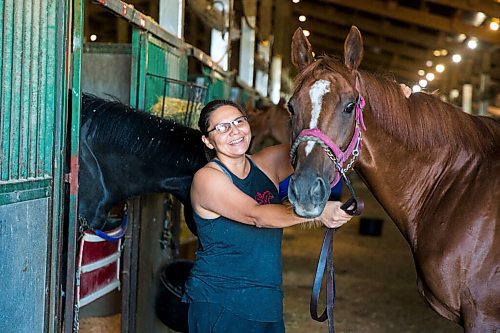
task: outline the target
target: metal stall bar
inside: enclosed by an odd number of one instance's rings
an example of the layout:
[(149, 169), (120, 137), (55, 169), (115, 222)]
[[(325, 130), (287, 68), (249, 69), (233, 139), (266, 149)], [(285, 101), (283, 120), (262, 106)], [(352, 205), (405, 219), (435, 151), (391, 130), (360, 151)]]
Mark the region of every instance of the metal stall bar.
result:
[(84, 9), (83, 0), (73, 0), (71, 9), (69, 12), (71, 32), (71, 47), (69, 56), (71, 60), (71, 69), (72, 77), (69, 78), (71, 85), (71, 99), (69, 125), (67, 138), (69, 154), (67, 163), (65, 180), (69, 185), (68, 222), (67, 237), (67, 249), (68, 257), (66, 270), (66, 274), (64, 320), (64, 332), (69, 333), (69, 332), (78, 331), (78, 308), (75, 303), (75, 286), (77, 282), (75, 273), (77, 252), (77, 239), (79, 231), (78, 222), (78, 179), (79, 163), (78, 159), (79, 147), (80, 119), (81, 91), (81, 73), (83, 34), (83, 11)]

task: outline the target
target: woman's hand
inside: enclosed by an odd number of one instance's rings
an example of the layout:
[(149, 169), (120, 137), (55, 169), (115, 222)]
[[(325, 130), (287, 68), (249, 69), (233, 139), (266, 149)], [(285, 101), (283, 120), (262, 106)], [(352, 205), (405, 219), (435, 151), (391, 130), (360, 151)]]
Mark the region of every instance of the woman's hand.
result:
[(337, 228), (343, 225), (353, 217), (340, 208), (342, 203), (338, 201), (328, 201), (324, 209), (322, 214), (319, 219), (323, 225), (329, 228)]
[(406, 98), (409, 98), (412, 92), (412, 89), (404, 84), (401, 83), (399, 84), (402, 91)]

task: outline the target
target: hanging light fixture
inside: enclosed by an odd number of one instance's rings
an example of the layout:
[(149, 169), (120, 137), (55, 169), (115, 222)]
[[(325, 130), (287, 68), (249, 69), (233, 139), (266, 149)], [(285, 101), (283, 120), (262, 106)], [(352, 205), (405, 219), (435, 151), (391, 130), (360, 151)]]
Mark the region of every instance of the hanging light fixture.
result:
[(477, 48), (478, 44), (478, 43), (477, 39), (473, 38), (472, 38), (467, 42), (467, 46), (471, 49), (473, 49)]
[(461, 55), (459, 54), (454, 54), (452, 57), (452, 61), (455, 63), (460, 63), (462, 59)]

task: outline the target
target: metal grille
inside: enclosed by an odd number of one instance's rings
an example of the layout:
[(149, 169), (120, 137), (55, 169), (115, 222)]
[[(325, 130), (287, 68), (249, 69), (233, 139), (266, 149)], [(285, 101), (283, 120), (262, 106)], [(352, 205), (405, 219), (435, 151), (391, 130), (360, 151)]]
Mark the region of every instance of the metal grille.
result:
[(152, 74), (148, 74), (149, 80), (157, 89), (161, 88), (161, 94), (157, 95), (156, 103), (151, 106), (150, 111), (153, 114), (165, 118), (172, 119), (185, 125), (191, 127), (195, 127), (198, 121), (200, 112), (203, 106), (207, 87), (190, 82), (168, 78)]

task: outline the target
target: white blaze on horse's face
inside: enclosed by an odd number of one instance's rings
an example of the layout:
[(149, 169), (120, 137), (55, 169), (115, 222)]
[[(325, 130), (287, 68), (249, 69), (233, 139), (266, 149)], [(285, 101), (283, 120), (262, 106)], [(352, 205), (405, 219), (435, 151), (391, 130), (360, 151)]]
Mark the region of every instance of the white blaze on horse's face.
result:
[[(317, 80), (311, 87), (309, 94), (311, 101), (312, 109), (311, 116), (311, 120), (309, 126), (310, 129), (317, 127), (318, 122), (321, 110), (322, 110), (322, 105), (323, 97), (326, 93), (330, 92), (330, 81), (326, 80)], [(311, 152), (313, 147), (315, 143), (314, 141), (309, 141), (305, 149), (306, 156)]]

